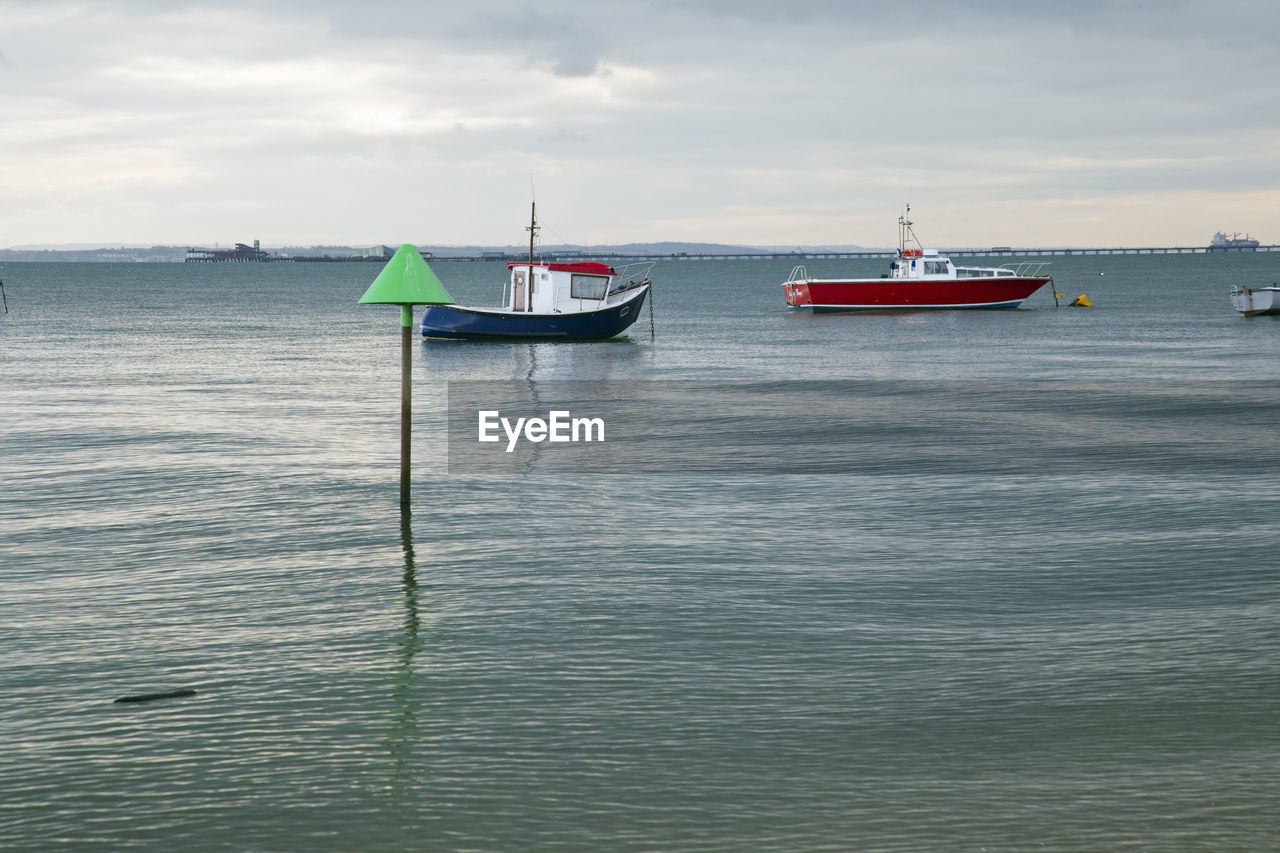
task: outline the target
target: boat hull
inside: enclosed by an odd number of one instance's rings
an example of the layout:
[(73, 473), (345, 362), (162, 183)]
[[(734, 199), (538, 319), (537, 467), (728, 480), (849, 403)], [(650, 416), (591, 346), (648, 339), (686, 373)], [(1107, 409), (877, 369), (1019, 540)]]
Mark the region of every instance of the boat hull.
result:
[(787, 282), (782, 285), (787, 305), (792, 309), (822, 312), (982, 309), (1014, 309), (1030, 295), (1050, 281), (1049, 277), (1001, 277), (978, 279), (912, 280), (894, 279), (812, 280)]
[(1248, 317), (1269, 314), (1280, 314), (1280, 289), (1274, 288), (1242, 288), (1231, 293), (1233, 307), (1238, 311)]
[(646, 285), (622, 302), (593, 311), (540, 314), (495, 309), (473, 308), (455, 305), (427, 306), (423, 316), (421, 326), (423, 338), (476, 340), (515, 339), (534, 340), (596, 340), (614, 337), (629, 328), (639, 316), (649, 289)]

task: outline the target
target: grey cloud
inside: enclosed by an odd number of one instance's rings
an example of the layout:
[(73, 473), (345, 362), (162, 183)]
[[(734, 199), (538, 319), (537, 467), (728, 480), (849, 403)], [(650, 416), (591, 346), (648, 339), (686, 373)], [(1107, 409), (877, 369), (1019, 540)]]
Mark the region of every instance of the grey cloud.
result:
[[(402, 0), (226, 0), (221, 3), (118, 0), (90, 6), (110, 30), (76, 51), (59, 53), (6, 36), (0, 57), (8, 82), (0, 102), (11, 122), (18, 102), (29, 137), (50, 140), (5, 152), (17, 162), (162, 146), (200, 176), (238, 170), (240, 193), (265, 182), (280, 205), (290, 204), (289, 179), (340, 171), (355, 187), (379, 187), (379, 171), (391, 163), (427, 174), (450, 171), (457, 182), (509, 168), (525, 186), (529, 172), (544, 167), (564, 184), (606, 178), (619, 196), (654, 197), (648, 208), (706, 222), (724, 213), (726, 195), (763, 208), (833, 204), (872, 183), (887, 188), (928, 181), (951, 192), (1041, 196), (1249, 188), (1249, 172), (1280, 174), (1274, 143), (1280, 111), (1280, 60), (1273, 46), (1280, 6), (1249, 0), (1159, 2), (1092, 0), (1060, 5), (1006, 0), (862, 2), (717, 0), (425, 3)], [(310, 123), (327, 90), (270, 85), (203, 87), (179, 80), (121, 81), (118, 66), (192, 47), (191, 32), (171, 44), (162, 31), (183, 8), (229, 25), (197, 43), (232, 80), (239, 65), (372, 68), (368, 93), (349, 90), (338, 108), (395, 105), (412, 119), (392, 132), (368, 125)], [(297, 22), (299, 38), (278, 42), (262, 36), (226, 37), (242, 19), (282, 32)], [(510, 94), (530, 81), (557, 92), (536, 110)], [(74, 8), (58, 0), (22, 3), (30, 10)], [(556, 74), (502, 80), (511, 68)], [(220, 191), (217, 180), (197, 185), (211, 200)], [(427, 85), (449, 71), (448, 89)], [(75, 132), (56, 132), (73, 118)], [(52, 26), (42, 37), (63, 38)]]
[[(605, 35), (586, 25), (580, 17), (543, 11), (539, 8), (525, 5), (511, 10), (502, 16), (502, 44), (505, 49), (526, 54), (533, 65), (547, 64), (559, 75), (572, 77), (589, 75), (595, 72), (602, 58), (602, 48), (610, 42)], [(476, 15), (457, 26), (457, 32), (464, 34), (473, 44), (494, 36), (493, 18)]]

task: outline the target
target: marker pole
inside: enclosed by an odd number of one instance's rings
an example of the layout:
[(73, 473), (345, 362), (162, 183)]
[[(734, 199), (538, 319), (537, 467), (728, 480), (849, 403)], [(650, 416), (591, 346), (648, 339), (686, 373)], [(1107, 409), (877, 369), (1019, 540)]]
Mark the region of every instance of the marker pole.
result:
[(402, 365), (401, 434), (400, 503), (403, 508), (410, 504), (411, 437), (412, 431), (412, 406), (411, 379), (413, 328), (413, 305), (401, 305), (402, 347)]

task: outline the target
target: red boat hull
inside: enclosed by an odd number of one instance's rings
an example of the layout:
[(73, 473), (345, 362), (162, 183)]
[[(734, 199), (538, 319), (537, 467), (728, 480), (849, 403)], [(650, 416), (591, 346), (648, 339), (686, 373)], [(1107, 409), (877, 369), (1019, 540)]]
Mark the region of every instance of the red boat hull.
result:
[(793, 309), (817, 311), (856, 311), (982, 309), (1015, 308), (1030, 295), (1050, 281), (1049, 277), (1000, 277), (927, 280), (885, 279), (792, 281), (782, 285), (787, 305)]

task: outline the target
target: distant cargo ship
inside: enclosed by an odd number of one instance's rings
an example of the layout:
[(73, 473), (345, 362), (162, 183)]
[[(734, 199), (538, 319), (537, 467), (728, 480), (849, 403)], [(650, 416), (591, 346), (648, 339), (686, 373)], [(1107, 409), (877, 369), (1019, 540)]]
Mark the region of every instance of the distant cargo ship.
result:
[(1208, 249), (1209, 252), (1223, 252), (1235, 250), (1253, 250), (1259, 247), (1259, 241), (1251, 238), (1247, 235), (1242, 238), (1237, 232), (1229, 236), (1222, 231), (1214, 234)]

